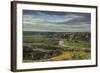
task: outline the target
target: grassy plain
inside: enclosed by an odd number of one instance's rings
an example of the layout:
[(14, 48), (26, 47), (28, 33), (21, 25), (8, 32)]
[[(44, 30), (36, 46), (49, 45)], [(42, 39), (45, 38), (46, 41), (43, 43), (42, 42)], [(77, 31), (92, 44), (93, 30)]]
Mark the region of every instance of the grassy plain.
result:
[[(24, 36), (23, 39), (23, 49), (25, 50), (24, 46), (25, 47), (27, 47), (27, 48), (32, 50), (30, 51), (22, 51), (24, 52), (23, 57), (23, 61), (25, 62), (29, 61), (27, 62), (42, 61), (53, 61), (68, 60), (79, 60), (90, 59), (91, 57), (91, 52), (90, 48), (91, 48), (90, 40), (79, 40), (73, 39), (69, 40), (68, 38), (64, 38), (50, 37), (45, 36), (47, 37), (40, 36), (42, 37), (39, 36), (29, 35), (28, 36)], [(62, 40), (63, 40), (63, 44), (62, 42), (63, 45), (59, 45), (59, 41)]]

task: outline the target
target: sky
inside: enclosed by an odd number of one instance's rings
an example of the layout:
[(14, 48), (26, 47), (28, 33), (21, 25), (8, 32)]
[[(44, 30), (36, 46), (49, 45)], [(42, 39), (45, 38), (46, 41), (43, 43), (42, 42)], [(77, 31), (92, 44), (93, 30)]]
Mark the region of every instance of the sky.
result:
[(56, 11), (58, 12), (54, 11), (46, 11), (30, 10), (23, 10), (22, 23), (23, 27), (23, 31), (36, 31), (51, 32), (90, 32), (91, 24), (91, 14), (89, 13), (81, 13), (77, 12), (79, 13), (73, 12), (62, 12)]

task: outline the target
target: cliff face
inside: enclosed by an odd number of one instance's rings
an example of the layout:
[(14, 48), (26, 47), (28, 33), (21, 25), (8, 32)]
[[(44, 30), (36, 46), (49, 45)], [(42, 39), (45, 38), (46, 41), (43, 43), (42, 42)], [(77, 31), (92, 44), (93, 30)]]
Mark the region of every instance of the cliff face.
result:
[(64, 52), (60, 49), (59, 51), (59, 49), (53, 50), (45, 50), (41, 49), (43, 50), (33, 49), (27, 46), (24, 46), (23, 49), (23, 59), (26, 60), (39, 60), (43, 59), (41, 60), (45, 59), (55, 56), (62, 54)]
[(64, 38), (71, 40), (90, 40), (91, 38), (91, 34), (89, 33), (72, 33), (74, 34), (70, 33), (72, 34), (65, 34)]

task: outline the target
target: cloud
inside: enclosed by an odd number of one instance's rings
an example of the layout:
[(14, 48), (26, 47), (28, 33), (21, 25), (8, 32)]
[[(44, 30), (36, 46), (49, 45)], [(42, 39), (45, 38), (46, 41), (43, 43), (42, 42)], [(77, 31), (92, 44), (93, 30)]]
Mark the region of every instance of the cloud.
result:
[(54, 32), (58, 31), (61, 32), (59, 31), (64, 32), (90, 32), (90, 22), (91, 22), (90, 18), (90, 14), (88, 13), (89, 14), (85, 13), (71, 13), (67, 12), (69, 13), (65, 12), (64, 13), (62, 12), (57, 12), (56, 13), (54, 12), (49, 13), (51, 12), (34, 11), (30, 12), (31, 11), (27, 12), (29, 11), (25, 12), (25, 14), (23, 11), (23, 30), (26, 31), (53, 31), (51, 32), (55, 31)]

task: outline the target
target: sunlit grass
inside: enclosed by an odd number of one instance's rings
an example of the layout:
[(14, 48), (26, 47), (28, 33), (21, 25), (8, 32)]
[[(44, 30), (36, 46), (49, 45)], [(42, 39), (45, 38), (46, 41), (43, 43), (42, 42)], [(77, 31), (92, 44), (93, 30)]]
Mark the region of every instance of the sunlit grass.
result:
[(82, 48), (90, 48), (91, 44), (90, 41), (84, 40), (76, 40), (78, 41), (74, 40), (66, 40), (65, 38), (64, 43), (65, 45), (79, 49)]
[(91, 58), (90, 53), (90, 52), (79, 51), (75, 52), (71, 51), (67, 51), (65, 52), (61, 55), (54, 57), (53, 57), (48, 60), (57, 60), (55, 61), (64, 60), (79, 60), (90, 59)]

